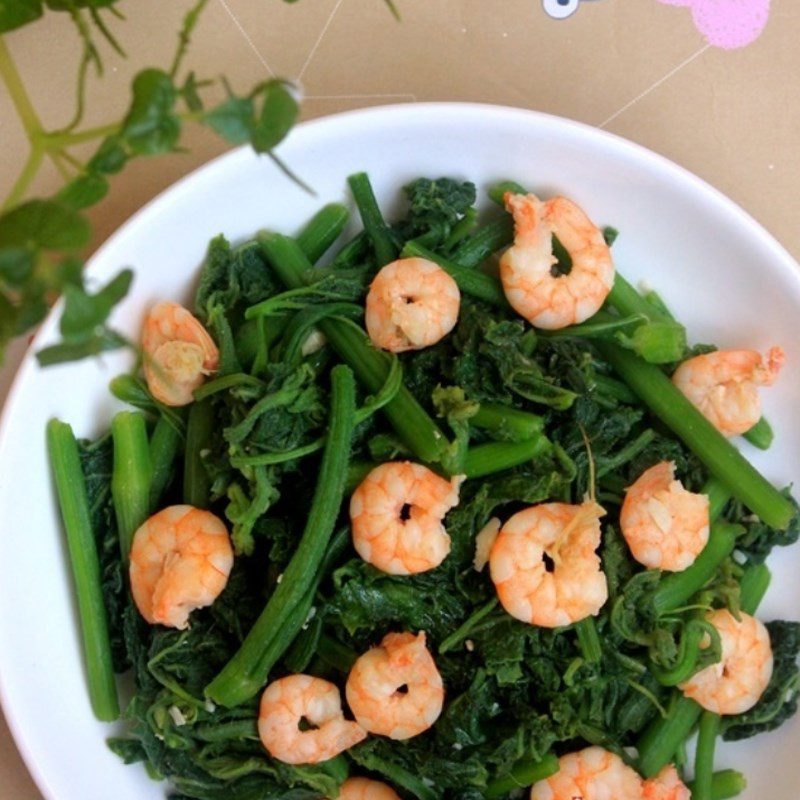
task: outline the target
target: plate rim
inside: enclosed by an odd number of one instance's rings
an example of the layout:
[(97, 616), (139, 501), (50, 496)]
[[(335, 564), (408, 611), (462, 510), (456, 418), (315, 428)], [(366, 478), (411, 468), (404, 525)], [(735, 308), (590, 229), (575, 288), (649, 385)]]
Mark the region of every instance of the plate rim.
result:
[[(469, 114), (514, 118), (567, 130), (598, 141), (680, 180), (685, 188), (690, 188), (706, 196), (717, 207), (746, 227), (748, 238), (756, 240), (768, 250), (786, 279), (800, 292), (800, 263), (763, 224), (736, 202), (706, 180), (664, 155), (622, 136), (581, 121), (524, 107), (488, 103), (453, 101), (428, 101), (381, 105), (343, 111), (300, 122), (289, 135), (287, 142), (298, 132), (307, 134), (315, 129), (348, 124), (351, 120), (388, 121), (397, 115), (421, 114), (444, 119), (449, 115)], [(131, 234), (163, 205), (179, 201), (181, 193), (194, 189), (192, 185), (200, 176), (226, 170), (239, 159), (254, 157), (249, 144), (230, 149), (197, 166), (162, 190), (122, 222), (86, 260), (84, 272), (92, 276), (96, 262), (102, 261), (106, 251), (117, 246), (120, 239)], [(64, 299), (59, 299), (42, 322), (26, 348), (9, 388), (0, 416), (0, 465), (5, 461), (6, 442), (23, 385), (36, 365), (35, 352), (46, 338), (53, 333)], [(0, 704), (14, 744), (33, 782), (46, 800), (59, 800), (47, 777), (38, 765), (35, 745), (28, 741), (24, 720), (15, 712), (12, 698), (4, 678), (2, 666), (5, 657), (0, 653)]]

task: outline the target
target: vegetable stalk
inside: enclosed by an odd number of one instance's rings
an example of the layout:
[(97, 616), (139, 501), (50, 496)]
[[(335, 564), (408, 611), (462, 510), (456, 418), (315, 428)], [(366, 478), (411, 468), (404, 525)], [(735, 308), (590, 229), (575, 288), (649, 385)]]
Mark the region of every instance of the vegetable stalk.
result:
[(528, 787), (555, 774), (559, 769), (558, 759), (552, 754), (547, 754), (541, 760), (521, 762), (516, 765), (508, 775), (497, 779), (490, 783), (484, 793), (485, 800), (492, 800), (503, 796), (516, 789)]
[(331, 372), (331, 409), (327, 442), (323, 454), (316, 488), (301, 540), (280, 582), (236, 654), (206, 688), (206, 693), (211, 700), (227, 707), (233, 707), (249, 699), (263, 686), (273, 665), (292, 641), (306, 619), (311, 600), (308, 592), (314, 585), (318, 570), (323, 561), (343, 498), (351, 441), (355, 420), (355, 388), (351, 369), (339, 364)]
[(150, 511), (150, 496), (153, 472), (148, 438), (144, 415), (138, 412), (122, 412), (115, 415), (111, 425), (113, 444), (112, 494), (117, 523), (119, 543), (123, 564), (127, 566), (134, 533), (147, 518)]
[[(354, 324), (336, 319), (326, 319), (319, 322), (319, 327), (331, 345), (350, 366), (361, 383), (371, 392), (378, 392), (385, 382), (390, 368), (390, 360), (372, 347), (365, 333)], [(396, 396), (382, 409), (404, 443), (424, 462), (438, 462), (444, 453), (448, 443), (440, 429), (405, 387), (401, 387)], [(263, 252), (277, 274), (289, 288), (297, 288), (304, 285), (311, 265), (294, 240), (280, 234), (269, 232), (261, 232), (258, 237)]]
[(208, 447), (215, 423), (212, 406), (209, 399), (192, 403), (189, 412), (186, 433), (184, 454), (183, 495), (184, 503), (200, 508), (207, 508), (209, 503), (210, 481), (202, 457), (202, 452)]
[(516, 442), (532, 439), (535, 435), (543, 430), (544, 420), (541, 416), (505, 405), (489, 403), (481, 403), (479, 409), (469, 420), (470, 426), (491, 432), (501, 438)]
[(396, 258), (397, 250), (389, 228), (384, 219), (378, 205), (369, 178), (364, 172), (351, 175), (347, 180), (359, 211), (365, 230), (373, 246), (379, 266), (384, 266)]
[(493, 442), (468, 448), (463, 468), (465, 476), (470, 479), (482, 477), (521, 465), (549, 452), (552, 446), (547, 438), (540, 434), (530, 440), (519, 442)]
[(712, 792), (713, 768), (716, 741), (719, 731), (721, 721), (719, 715), (706, 710), (702, 715), (700, 721), (695, 762), (695, 770), (694, 787), (692, 791), (692, 800), (711, 800)]
[(149, 505), (151, 514), (156, 510), (162, 495), (173, 475), (173, 467), (182, 442), (182, 437), (178, 430), (164, 417), (159, 417), (150, 439), (150, 462), (152, 466), (152, 472), (149, 497)]
[(85, 481), (81, 465), (77, 442), (69, 425), (54, 419), (47, 425), (47, 446), (67, 542), (82, 633), (85, 664), (90, 700), (94, 714), (99, 720), (109, 722), (119, 718), (119, 707), (113, 669), (106, 610), (102, 597), (100, 565), (92, 527)]
[(648, 363), (622, 348), (608, 342), (598, 341), (597, 346), (604, 358), (611, 363), (620, 376), (662, 422), (668, 426), (698, 457), (715, 477), (728, 487), (732, 494), (754, 512), (768, 525), (784, 531), (795, 513), (791, 503), (757, 471), (672, 383), (658, 367)]
[(316, 263), (333, 244), (343, 231), (349, 219), (349, 210), (340, 203), (332, 203), (325, 206), (316, 213), (297, 236), (297, 242), (310, 262)]
[[(712, 776), (709, 796), (711, 800), (729, 800), (739, 795), (745, 790), (747, 783), (743, 774), (735, 770), (729, 769), (716, 772)], [(692, 798), (696, 798), (695, 791), (695, 783), (691, 782), (687, 785), (691, 793)]]

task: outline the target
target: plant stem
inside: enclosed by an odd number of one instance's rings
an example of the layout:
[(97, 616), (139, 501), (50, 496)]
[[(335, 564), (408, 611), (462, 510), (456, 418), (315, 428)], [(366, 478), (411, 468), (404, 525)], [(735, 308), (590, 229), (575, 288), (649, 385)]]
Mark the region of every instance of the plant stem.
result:
[(597, 341), (596, 346), (628, 385), (650, 409), (665, 424), (693, 451), (715, 477), (727, 486), (733, 494), (767, 524), (784, 531), (795, 513), (792, 504), (755, 469), (727, 439), (722, 435), (672, 383), (658, 367), (648, 363), (629, 352), (608, 342)]
[(762, 564), (747, 567), (740, 581), (740, 605), (743, 612), (754, 616), (769, 587), (771, 580), (771, 573), (766, 564)]
[(529, 440), (520, 442), (493, 442), (472, 447), (467, 452), (464, 462), (464, 474), (470, 479), (479, 478), (517, 466), (532, 460), (541, 455), (551, 450), (551, 443), (541, 433)]
[(692, 800), (711, 800), (711, 794), (713, 774), (713, 768), (716, 740), (720, 727), (720, 716), (710, 711), (703, 711), (700, 721), (695, 762), (695, 770), (694, 787), (692, 791)]
[(210, 481), (202, 457), (202, 452), (208, 445), (215, 423), (211, 403), (209, 399), (193, 403), (189, 410), (185, 440), (183, 486), (183, 499), (186, 504), (203, 509), (208, 507), (209, 501)]
[(13, 185), (9, 193), (3, 202), (1, 210), (7, 210), (17, 205), (25, 195), (30, 185), (33, 181), (40, 168), (44, 155), (40, 147), (33, 145), (30, 151), (27, 159), (19, 175)]
[(474, 612), (453, 632), (443, 640), (439, 646), (438, 651), (441, 655), (452, 649), (469, 635), (483, 619), (491, 613), (498, 606), (498, 601), (496, 597)]
[(152, 468), (149, 443), (144, 415), (140, 412), (122, 411), (115, 415), (111, 425), (113, 445), (112, 497), (116, 515), (120, 550), (123, 566), (127, 566), (134, 533), (147, 518), (150, 510), (150, 494), (152, 478)]
[(770, 424), (766, 418), (761, 417), (758, 422), (745, 433), (742, 435), (746, 440), (756, 447), (762, 450), (768, 450), (774, 439), (774, 433)]
[(42, 129), (42, 125), (25, 88), (24, 84), (4, 39), (0, 35), (0, 76), (5, 84), (15, 108), (25, 129), (28, 139), (33, 142)]
[(656, 610), (662, 614), (684, 605), (688, 599), (701, 589), (714, 574), (722, 561), (732, 553), (735, 546), (737, 536), (744, 531), (740, 526), (722, 522), (712, 526), (706, 546), (690, 567), (683, 571), (670, 573), (661, 580), (653, 599)]
[(119, 709), (107, 623), (107, 612), (103, 601), (100, 566), (92, 526), (84, 474), (81, 465), (77, 442), (69, 425), (54, 419), (47, 425), (47, 446), (67, 542), (82, 633), (84, 654), (90, 700), (94, 714), (100, 720), (109, 722), (119, 718)]
[(528, 787), (555, 774), (559, 769), (559, 762), (555, 755), (547, 754), (541, 760), (522, 762), (516, 764), (510, 773), (506, 776), (496, 779), (490, 783), (484, 793), (485, 800), (493, 800), (507, 794), (515, 789)]
[[(736, 797), (744, 791), (747, 786), (746, 780), (743, 774), (735, 770), (729, 769), (716, 772), (712, 775), (710, 792), (709, 796), (711, 800), (729, 800)], [(687, 785), (691, 793), (691, 797), (695, 799), (695, 782), (691, 782)]]
[(574, 629), (576, 633), (580, 649), (584, 659), (588, 663), (597, 663), (602, 657), (602, 647), (595, 622), (592, 617), (588, 617), (575, 624)]
[(369, 179), (366, 173), (361, 172), (348, 177), (348, 183), (359, 211), (364, 227), (372, 243), (379, 266), (384, 266), (396, 258), (397, 252), (391, 234), (378, 205)]
[(172, 479), (174, 472), (174, 466), (182, 441), (182, 435), (166, 417), (160, 416), (153, 431), (150, 441), (150, 458), (152, 470), (149, 501), (151, 514), (157, 510), (163, 493)]
[(479, 409), (469, 420), (470, 425), (498, 435), (498, 437), (517, 442), (532, 439), (535, 435), (543, 430), (544, 420), (541, 416), (501, 404), (481, 403)]

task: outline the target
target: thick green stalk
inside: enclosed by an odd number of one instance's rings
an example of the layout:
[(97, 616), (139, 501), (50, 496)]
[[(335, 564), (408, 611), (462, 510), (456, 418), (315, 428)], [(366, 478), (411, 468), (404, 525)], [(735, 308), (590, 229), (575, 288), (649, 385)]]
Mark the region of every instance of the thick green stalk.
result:
[(207, 399), (199, 402), (194, 402), (189, 408), (184, 451), (183, 478), (183, 498), (185, 503), (200, 508), (207, 508), (209, 504), (210, 481), (202, 457), (202, 452), (207, 449), (214, 429), (215, 421), (211, 401)]
[(123, 564), (127, 565), (134, 533), (150, 514), (151, 507), (150, 498), (153, 470), (145, 418), (143, 413), (122, 411), (115, 415), (111, 425), (113, 444), (112, 496), (116, 516), (120, 549)]
[(94, 714), (100, 720), (109, 722), (119, 718), (119, 709), (108, 630), (107, 613), (103, 600), (99, 559), (92, 527), (85, 481), (81, 465), (77, 442), (69, 425), (53, 419), (47, 425), (47, 446), (69, 553), (83, 641), (83, 648), (90, 700)]
[[(339, 356), (350, 365), (359, 381), (372, 393), (378, 392), (385, 383), (391, 363), (385, 355), (373, 347), (365, 333), (358, 326), (342, 320), (326, 319), (319, 322), (319, 327)], [(409, 391), (403, 385), (391, 402), (384, 407), (383, 411), (404, 443), (424, 462), (438, 462), (442, 457), (448, 445), (446, 437)], [(294, 240), (278, 233), (263, 232), (257, 236), (263, 252), (276, 273), (290, 289), (303, 286), (311, 266)]]
[(602, 646), (594, 619), (592, 617), (588, 617), (575, 624), (574, 628), (577, 636), (579, 646), (584, 660), (588, 663), (594, 663), (599, 662), (602, 657)]
[(325, 206), (316, 213), (296, 237), (297, 242), (310, 262), (315, 263), (326, 253), (343, 231), (349, 219), (349, 210), (340, 203), (332, 203)]
[(488, 431), (503, 439), (516, 442), (530, 440), (543, 430), (545, 420), (541, 416), (501, 404), (481, 403), (479, 409), (469, 420), (471, 426)]
[(756, 447), (762, 450), (769, 449), (774, 439), (774, 433), (770, 424), (766, 418), (761, 417), (758, 422), (745, 433), (743, 435), (746, 440)]
[(495, 442), (474, 446), (468, 449), (464, 463), (464, 474), (470, 479), (482, 477), (524, 464), (550, 451), (552, 446), (547, 438), (540, 434), (529, 440), (520, 442)]
[(771, 573), (766, 564), (747, 566), (740, 582), (740, 608), (747, 614), (754, 615), (765, 595), (771, 582)]
[(692, 792), (692, 800), (711, 800), (712, 794), (713, 769), (716, 741), (720, 728), (720, 716), (709, 711), (704, 711), (700, 719), (695, 764), (694, 786)]
[(326, 447), (323, 454), (314, 495), (300, 542), (280, 582), (238, 651), (206, 689), (206, 694), (215, 702), (230, 708), (254, 696), (265, 682), (275, 662), (293, 640), (307, 616), (318, 571), (324, 560), (343, 498), (352, 437), (355, 421), (355, 388), (352, 372), (345, 365), (337, 365), (331, 372), (331, 410)]
[(347, 180), (359, 211), (365, 230), (372, 243), (379, 266), (387, 264), (395, 259), (397, 255), (397, 251), (393, 238), (380, 210), (367, 174), (362, 172), (352, 175)]
[(452, 262), (462, 267), (473, 268), (479, 265), (495, 252), (512, 244), (514, 236), (514, 224), (510, 215), (503, 215), (478, 228), (469, 236), (463, 239), (459, 245), (451, 255)]
[(614, 368), (627, 384), (662, 422), (674, 432), (698, 457), (715, 477), (728, 487), (733, 495), (761, 518), (768, 525), (784, 531), (794, 514), (793, 506), (776, 488), (772, 486), (672, 383), (658, 367), (647, 363), (630, 352), (608, 342), (598, 341), (596, 344), (602, 355)]
[[(747, 788), (747, 782), (743, 774), (735, 770), (728, 769), (715, 772), (712, 777), (710, 793), (709, 796), (711, 800), (729, 800), (741, 794)], [(693, 781), (686, 785), (692, 793), (691, 797), (695, 799), (695, 785)]]
[(150, 439), (150, 460), (152, 471), (149, 498), (150, 511), (155, 512), (158, 508), (162, 495), (174, 474), (174, 467), (182, 442), (182, 437), (171, 422), (163, 417), (159, 417)]
[(241, 387), (250, 387), (256, 389), (260, 389), (265, 386), (264, 382), (256, 377), (246, 373), (233, 373), (208, 381), (198, 388), (194, 393), (194, 401), (201, 401), (214, 394), (234, 388)]
[(401, 253), (402, 258), (418, 257), (431, 261), (437, 264), (454, 279), (461, 292), (480, 300), (502, 307), (508, 306), (502, 286), (497, 279), (485, 273), (459, 265), (432, 251), (413, 240), (406, 243)]
[(725, 485), (715, 478), (711, 477), (706, 482), (699, 492), (708, 496), (709, 500), (709, 517), (711, 523), (715, 522), (720, 515), (731, 498), (731, 494)]
[(733, 551), (737, 537), (744, 532), (742, 526), (721, 522), (712, 526), (706, 546), (690, 567), (683, 571), (670, 573), (662, 579), (654, 595), (654, 604), (657, 611), (662, 614), (682, 606), (711, 579), (720, 565)]
[(484, 793), (485, 800), (491, 800), (502, 797), (516, 789), (528, 787), (555, 774), (559, 769), (558, 759), (552, 754), (548, 754), (538, 761), (519, 762), (507, 776), (496, 779), (490, 783)]

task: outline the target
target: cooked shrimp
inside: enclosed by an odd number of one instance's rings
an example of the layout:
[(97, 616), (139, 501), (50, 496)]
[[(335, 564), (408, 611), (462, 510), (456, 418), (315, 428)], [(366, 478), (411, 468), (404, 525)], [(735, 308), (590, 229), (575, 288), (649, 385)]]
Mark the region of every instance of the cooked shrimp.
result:
[(377, 347), (394, 352), (422, 349), (438, 342), (452, 330), (457, 321), (460, 304), (460, 292), (454, 280), (437, 264), (422, 258), (407, 258), (395, 261), (383, 267), (373, 279), (366, 300), (365, 323), (370, 338)]
[(442, 711), (444, 696), (443, 682), (433, 659), (425, 644), (426, 639), (424, 631), (416, 635), (407, 632), (386, 634), (379, 646), (371, 649), (357, 659), (350, 672), (346, 684), (347, 701), (358, 723), (371, 733), (387, 736), (392, 739), (403, 740), (416, 736), (431, 727)]
[[(289, 764), (311, 764), (328, 760), (364, 740), (368, 734), (358, 723), (345, 719), (342, 711), (340, 691), (336, 685), (322, 679), (302, 674), (295, 674), (276, 680), (268, 685), (261, 697), (258, 725), (259, 736), (263, 745), (272, 757)], [(312, 727), (307, 730), (299, 729), (302, 722)]]
[(721, 661), (703, 669), (680, 686), (684, 694), (709, 711), (722, 715), (741, 714), (753, 707), (761, 697), (770, 681), (773, 669), (773, 655), (768, 631), (761, 622), (748, 614), (742, 613), (740, 622), (726, 609), (719, 609), (709, 613), (705, 618), (719, 631), (722, 647)]
[(489, 559), (491, 576), (502, 604), (508, 613), (524, 622), (545, 627), (569, 625), (591, 615), (596, 615), (607, 599), (608, 591), (600, 560), (595, 551), (599, 547), (601, 535), (599, 519), (606, 512), (594, 502), (588, 501), (580, 505), (549, 503), (532, 506), (512, 516), (502, 528), (492, 548)]
[(409, 462), (393, 462), (380, 465), (371, 471), (352, 495), (350, 505), (353, 542), (355, 549), (363, 559), (385, 572), (398, 575), (416, 574), (435, 568), (445, 559), (450, 550), (450, 540), (442, 521), (449, 510), (457, 505), (461, 478), (457, 477), (447, 481), (421, 465)]
[(635, 559), (648, 568), (677, 572), (689, 567), (706, 545), (709, 535), (709, 501), (708, 496), (687, 491), (674, 476), (675, 463), (664, 461), (646, 470), (627, 490), (620, 514), (620, 527)]
[(148, 388), (156, 399), (169, 406), (183, 406), (192, 402), (194, 390), (202, 384), (206, 377), (217, 369), (219, 361), (218, 348), (202, 324), (186, 309), (174, 302), (162, 301), (152, 307), (145, 318), (142, 335), (143, 369)]
[(342, 784), (337, 800), (400, 800), (399, 795), (389, 786), (381, 782), (361, 777), (351, 777)]
[(727, 436), (733, 436), (747, 432), (761, 417), (761, 402), (757, 387), (771, 385), (775, 380), (785, 360), (784, 352), (778, 347), (772, 347), (764, 358), (757, 352), (750, 350), (735, 350), (711, 352), (684, 361), (673, 374), (672, 381), (677, 387), (720, 432)]
[(559, 772), (544, 780), (537, 782), (532, 788), (530, 796), (531, 800), (642, 800), (642, 780), (636, 771), (626, 765), (620, 757), (597, 746), (593, 746), (561, 757), (559, 761)]
[(211, 605), (226, 586), (233, 562), (233, 552), (228, 532), (224, 523), (212, 513), (187, 505), (174, 505), (166, 508), (147, 519), (135, 532), (130, 554), (130, 582), (132, 595), (139, 611), (149, 623), (184, 629), (188, 627), (188, 617), (192, 610)]
[(642, 800), (690, 800), (692, 794), (680, 778), (674, 765), (667, 765), (653, 778), (643, 782), (643, 791)]
[[(535, 327), (552, 330), (583, 322), (598, 311), (612, 288), (615, 270), (611, 255), (602, 233), (591, 221), (579, 206), (567, 198), (559, 197), (543, 202), (534, 195), (519, 195), (507, 193), (505, 197), (506, 208), (513, 214), (515, 226), (514, 244), (500, 258), (500, 274), (506, 296), (512, 307)], [(553, 254), (552, 238), (554, 233), (572, 258), (572, 267), (567, 274), (553, 274), (553, 268), (557, 261)]]

